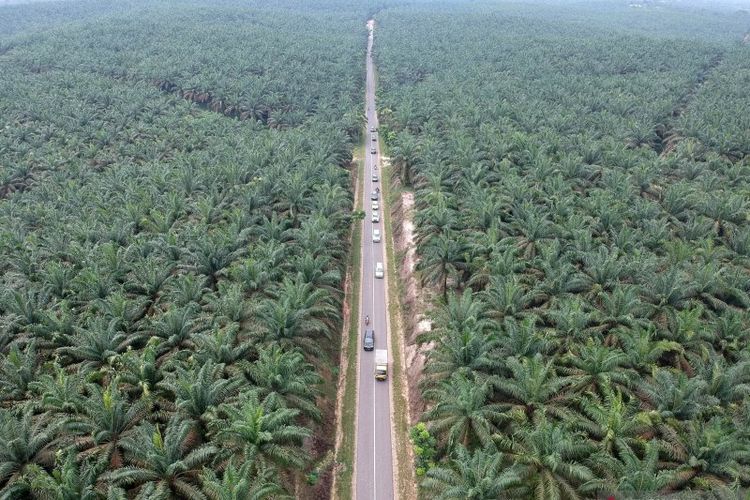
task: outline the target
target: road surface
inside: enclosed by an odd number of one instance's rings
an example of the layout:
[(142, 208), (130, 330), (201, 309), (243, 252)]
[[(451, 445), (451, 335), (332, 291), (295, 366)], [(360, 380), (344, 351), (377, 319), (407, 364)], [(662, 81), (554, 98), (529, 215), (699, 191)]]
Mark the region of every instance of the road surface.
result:
[[(386, 304), (385, 297), (386, 290), (385, 279), (376, 279), (374, 273), (376, 262), (384, 263), (385, 243), (383, 216), (384, 200), (379, 195), (380, 213), (380, 223), (372, 223), (372, 209), (371, 192), (380, 186), (380, 182), (373, 182), (371, 174), (376, 173), (380, 176), (379, 162), (380, 158), (379, 138), (370, 129), (379, 127), (375, 110), (375, 89), (372, 58), (372, 49), (374, 24), (371, 20), (368, 24), (369, 29), (366, 68), (366, 107), (367, 127), (365, 155), (364, 202), (366, 216), (363, 222), (361, 312), (360, 320), (357, 425), (355, 474), (356, 500), (386, 500), (394, 498), (394, 482), (391, 434), (390, 387), (393, 370), (392, 357), (388, 345)], [(375, 349), (389, 349), (388, 381), (377, 381), (374, 377), (375, 351), (363, 351), (364, 316), (369, 314), (371, 328), (375, 330)], [(373, 229), (381, 230), (381, 243), (372, 242)], [(370, 154), (373, 146), (377, 154)], [(377, 141), (372, 141), (374, 135)]]

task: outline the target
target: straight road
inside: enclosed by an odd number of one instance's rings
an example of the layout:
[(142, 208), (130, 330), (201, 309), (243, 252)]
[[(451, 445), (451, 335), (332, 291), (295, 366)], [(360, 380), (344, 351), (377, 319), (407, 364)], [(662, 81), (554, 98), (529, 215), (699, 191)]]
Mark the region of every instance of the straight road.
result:
[[(355, 474), (357, 500), (386, 500), (394, 498), (390, 403), (390, 380), (393, 370), (387, 334), (386, 293), (385, 278), (375, 278), (375, 263), (384, 263), (385, 241), (383, 218), (384, 200), (378, 195), (380, 222), (372, 222), (372, 206), (371, 193), (379, 187), (380, 181), (373, 181), (373, 174), (380, 176), (379, 162), (380, 158), (379, 139), (373, 129), (377, 130), (378, 124), (375, 108), (375, 86), (373, 70), (372, 53), (374, 22), (370, 21), (367, 26), (369, 30), (366, 65), (366, 113), (367, 121), (365, 173), (363, 196), (366, 216), (363, 222), (362, 255), (362, 277), (359, 358), (356, 451)], [(389, 349), (388, 380), (378, 381), (374, 378), (375, 361), (375, 351), (363, 351), (364, 316), (369, 314), (371, 328), (375, 330), (375, 349)], [(373, 228), (381, 231), (381, 242), (373, 242)], [(371, 154), (371, 148), (375, 148), (375, 154)]]

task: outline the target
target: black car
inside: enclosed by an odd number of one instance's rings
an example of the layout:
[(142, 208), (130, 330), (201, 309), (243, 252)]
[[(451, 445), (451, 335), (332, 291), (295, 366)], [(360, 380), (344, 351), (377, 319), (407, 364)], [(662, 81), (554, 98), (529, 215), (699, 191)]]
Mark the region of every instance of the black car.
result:
[(365, 351), (372, 351), (374, 348), (374, 330), (368, 328), (365, 332), (363, 343), (363, 347)]

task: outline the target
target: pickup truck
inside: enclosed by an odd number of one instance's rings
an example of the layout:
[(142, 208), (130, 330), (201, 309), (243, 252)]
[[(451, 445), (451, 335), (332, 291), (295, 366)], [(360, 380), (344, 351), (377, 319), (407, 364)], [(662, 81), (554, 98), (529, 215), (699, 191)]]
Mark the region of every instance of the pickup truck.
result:
[(387, 378), (388, 365), (387, 354), (387, 350), (383, 349), (377, 349), (375, 352), (376, 357), (375, 376), (376, 380), (386, 380)]

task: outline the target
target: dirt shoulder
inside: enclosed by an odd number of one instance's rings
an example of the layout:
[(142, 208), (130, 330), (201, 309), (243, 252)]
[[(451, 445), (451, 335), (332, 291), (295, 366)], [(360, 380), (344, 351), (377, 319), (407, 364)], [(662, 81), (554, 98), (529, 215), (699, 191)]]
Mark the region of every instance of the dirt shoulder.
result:
[(410, 426), (417, 422), (426, 407), (418, 385), (421, 380), (428, 348), (417, 344), (417, 336), (431, 329), (431, 323), (425, 314), (427, 305), (426, 295), (430, 292), (421, 286), (416, 274), (417, 257), (415, 239), (415, 228), (413, 220), (414, 206), (414, 192), (399, 190), (398, 206), (394, 207), (394, 236), (396, 251), (400, 257), (399, 276), (402, 284), (401, 291), (404, 350), (404, 366), (407, 376)]

